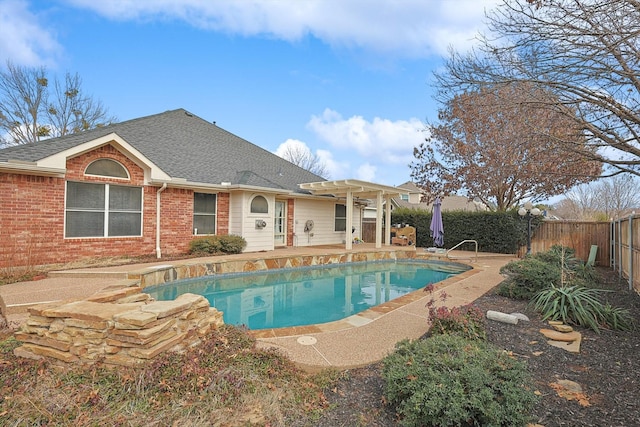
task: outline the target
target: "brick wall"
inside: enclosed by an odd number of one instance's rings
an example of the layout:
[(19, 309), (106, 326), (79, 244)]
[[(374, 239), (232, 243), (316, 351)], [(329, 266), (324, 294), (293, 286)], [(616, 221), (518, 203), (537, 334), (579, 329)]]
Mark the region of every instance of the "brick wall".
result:
[[(77, 238), (64, 239), (65, 179), (16, 174), (0, 173), (0, 268), (61, 263), (82, 259), (121, 256), (155, 256), (156, 234), (156, 198), (159, 187), (145, 186), (143, 190), (143, 232), (141, 237)], [(110, 182), (120, 185), (144, 186), (144, 170), (112, 146), (108, 145), (67, 160), (66, 180), (75, 181)], [(185, 253), (193, 236), (193, 190), (167, 188), (161, 195), (161, 249), (163, 255)], [(99, 158), (109, 158), (118, 161), (129, 171), (130, 179), (126, 180), (100, 177), (85, 176), (84, 171), (89, 164)], [(229, 195), (221, 192), (218, 196), (218, 234), (227, 234), (229, 227)]]
[(287, 224), (287, 246), (294, 246), (294, 219), (295, 203), (294, 199), (288, 199), (287, 204), (287, 220), (286, 218)]
[(62, 242), (64, 210), (64, 180), (60, 178), (44, 177), (1, 173), (0, 178), (0, 268), (25, 265), (34, 265), (35, 259), (42, 259), (52, 263), (56, 257), (56, 253), (61, 249), (57, 246)]
[(230, 201), (230, 197), (229, 193), (219, 193), (217, 196), (217, 234), (221, 235), (225, 235), (229, 234), (229, 223)]

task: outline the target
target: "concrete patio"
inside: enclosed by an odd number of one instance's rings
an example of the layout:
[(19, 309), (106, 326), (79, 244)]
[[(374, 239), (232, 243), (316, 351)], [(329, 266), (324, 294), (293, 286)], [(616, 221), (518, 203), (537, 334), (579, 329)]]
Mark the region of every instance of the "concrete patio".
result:
[[(475, 253), (455, 251), (448, 256), (453, 260), (471, 265), (473, 269), (438, 283), (436, 291), (432, 294), (420, 290), (341, 320), (324, 324), (300, 327), (252, 331), (260, 347), (278, 349), (299, 365), (309, 369), (316, 369), (332, 367), (340, 369), (363, 365), (378, 361), (393, 350), (396, 343), (403, 339), (421, 337), (429, 328), (426, 304), (433, 298), (440, 302), (440, 292), (446, 292), (445, 305), (453, 307), (472, 302), (502, 281), (499, 271), (500, 267), (515, 258), (511, 256), (479, 253), (477, 259)], [(289, 248), (266, 252), (154, 262), (142, 264), (131, 264), (107, 267), (77, 268), (49, 272), (49, 278), (0, 286), (0, 293), (7, 306), (9, 321), (18, 324), (28, 318), (27, 308), (35, 304), (63, 300), (85, 298), (108, 286), (130, 283), (132, 275), (168, 266), (199, 262), (219, 262), (229, 260), (251, 260), (275, 256), (284, 257), (306, 255), (328, 255), (344, 252), (344, 247), (326, 246), (322, 247)], [(394, 251), (399, 247), (389, 246), (377, 249), (371, 244), (354, 245), (350, 252), (381, 251)], [(416, 251), (416, 257), (432, 256), (419, 247)]]

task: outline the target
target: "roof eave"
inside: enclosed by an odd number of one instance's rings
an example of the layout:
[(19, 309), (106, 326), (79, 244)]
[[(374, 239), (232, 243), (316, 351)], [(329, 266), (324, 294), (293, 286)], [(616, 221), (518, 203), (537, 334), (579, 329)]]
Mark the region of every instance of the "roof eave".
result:
[(0, 162), (0, 172), (19, 174), (24, 174), (42, 176), (64, 178), (66, 171), (64, 168), (46, 167), (39, 166), (35, 163), (10, 160), (6, 162)]
[(181, 178), (173, 178), (169, 180), (157, 180), (150, 183), (153, 185), (161, 185), (166, 183), (168, 187), (172, 188), (189, 189), (207, 191), (225, 192), (244, 191), (248, 191), (266, 193), (273, 193), (277, 195), (289, 195), (293, 193), (292, 191), (284, 189), (277, 189), (264, 187), (252, 186), (237, 184), (224, 183), (216, 184), (189, 181)]
[(310, 191), (316, 195), (327, 194), (338, 196), (344, 195), (348, 192), (356, 193), (361, 197), (374, 197), (381, 193), (383, 195), (392, 197), (408, 193), (399, 188), (359, 180), (349, 179), (344, 180), (326, 181), (299, 184), (299, 188)]

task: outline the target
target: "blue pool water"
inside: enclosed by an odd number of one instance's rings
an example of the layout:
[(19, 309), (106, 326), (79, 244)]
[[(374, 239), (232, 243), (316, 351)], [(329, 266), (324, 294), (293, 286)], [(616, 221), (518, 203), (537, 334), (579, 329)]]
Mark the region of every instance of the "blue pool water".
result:
[(225, 324), (245, 325), (252, 330), (318, 324), (342, 319), (465, 271), (470, 267), (458, 264), (405, 260), (342, 264), (248, 273), (218, 275), (178, 281), (147, 288), (144, 290), (157, 300), (172, 300), (182, 293), (192, 293), (205, 296), (212, 306), (223, 312)]

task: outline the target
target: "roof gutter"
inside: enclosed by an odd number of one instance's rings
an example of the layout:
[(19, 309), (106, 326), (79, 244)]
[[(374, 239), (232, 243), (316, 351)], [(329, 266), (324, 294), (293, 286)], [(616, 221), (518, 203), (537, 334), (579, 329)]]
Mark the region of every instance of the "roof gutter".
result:
[(162, 255), (161, 253), (160, 236), (160, 226), (161, 220), (160, 222), (161, 217), (160, 213), (161, 201), (161, 193), (168, 187), (166, 182), (158, 189), (156, 197), (156, 254), (158, 259), (160, 259)]
[(168, 184), (168, 187), (212, 192), (250, 191), (279, 194), (291, 194), (294, 193), (290, 190), (246, 185), (242, 184), (232, 184), (228, 183), (212, 184), (188, 181), (180, 178), (175, 178), (169, 181), (153, 181), (149, 184)]
[(42, 176), (57, 177), (64, 177), (66, 171), (65, 169), (37, 166), (37, 163), (14, 161), (9, 161), (7, 162), (0, 162), (0, 172), (20, 174), (26, 174)]

